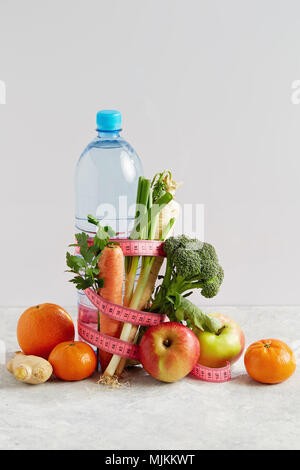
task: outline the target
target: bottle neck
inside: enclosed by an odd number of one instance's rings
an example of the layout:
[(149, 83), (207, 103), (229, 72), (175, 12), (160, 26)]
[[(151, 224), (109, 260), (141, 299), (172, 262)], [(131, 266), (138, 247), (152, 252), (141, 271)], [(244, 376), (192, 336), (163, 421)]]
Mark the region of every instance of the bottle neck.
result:
[(98, 135), (98, 138), (105, 140), (113, 140), (119, 137), (120, 135), (120, 131), (97, 131)]

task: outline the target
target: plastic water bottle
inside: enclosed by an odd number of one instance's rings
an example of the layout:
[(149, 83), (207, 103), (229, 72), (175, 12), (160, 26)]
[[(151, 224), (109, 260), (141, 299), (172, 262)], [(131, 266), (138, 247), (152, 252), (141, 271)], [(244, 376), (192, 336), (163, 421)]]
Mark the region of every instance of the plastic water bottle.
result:
[[(143, 176), (143, 169), (140, 159), (130, 144), (120, 136), (121, 128), (121, 112), (113, 110), (102, 110), (97, 113), (97, 137), (89, 143), (81, 155), (77, 164), (75, 178), (75, 233), (84, 231), (92, 238), (97, 230), (95, 225), (90, 224), (87, 219), (88, 214), (95, 216), (103, 226), (110, 225), (118, 235), (125, 238), (129, 235), (134, 219), (137, 188), (139, 176)], [(79, 304), (95, 309), (83, 292), (79, 292), (78, 298)]]

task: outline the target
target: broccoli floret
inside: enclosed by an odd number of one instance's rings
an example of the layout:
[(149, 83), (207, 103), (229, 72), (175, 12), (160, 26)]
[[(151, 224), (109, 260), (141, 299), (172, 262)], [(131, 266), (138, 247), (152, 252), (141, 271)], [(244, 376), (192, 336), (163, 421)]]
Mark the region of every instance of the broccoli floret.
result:
[(204, 281), (202, 291), (201, 289), (201, 293), (204, 297), (208, 298), (211, 298), (215, 296), (218, 292), (221, 284), (222, 284), (224, 277), (224, 273), (223, 269), (219, 264), (216, 268), (216, 275), (206, 281)]
[(164, 243), (163, 248), (168, 257), (168, 258), (173, 257), (177, 250), (182, 247), (185, 247), (190, 240), (189, 238), (184, 235), (181, 235), (177, 237), (169, 237)]
[(217, 277), (216, 277), (204, 282), (203, 287), (201, 291), (201, 293), (204, 297), (208, 298), (212, 298), (213, 297), (218, 293), (220, 285), (218, 281)]
[(214, 248), (210, 245), (206, 243), (204, 243), (202, 248), (199, 253), (201, 258), (201, 279), (206, 280), (208, 280), (216, 276), (218, 268), (218, 261)]
[[(170, 287), (182, 292), (195, 288), (201, 288), (201, 294), (206, 297), (210, 298), (216, 295), (223, 280), (224, 274), (223, 270), (219, 263), (215, 249), (211, 244), (195, 239), (191, 239), (184, 235), (176, 237), (171, 237), (164, 242), (164, 250), (167, 254), (169, 275), (167, 277)], [(170, 275), (173, 272), (172, 280)]]
[(163, 282), (156, 291), (151, 307), (151, 311), (162, 311), (166, 313), (172, 321), (184, 321), (189, 322), (198, 329), (200, 323), (204, 329), (208, 328), (209, 331), (216, 331), (216, 325), (212, 325), (210, 321), (211, 319), (197, 309), (192, 303), (186, 301), (185, 296), (195, 289), (200, 289), (201, 294), (207, 298), (214, 297), (218, 292), (224, 276), (223, 268), (220, 266), (216, 252), (213, 246), (207, 243), (181, 235), (177, 237), (171, 237), (164, 242), (164, 250), (167, 255), (167, 264)]
[(173, 256), (173, 262), (176, 269), (177, 274), (185, 278), (192, 278), (200, 275), (201, 269), (201, 258), (200, 254), (196, 251), (180, 247), (176, 251)]
[(224, 268), (223, 270), (222, 266), (219, 265), (218, 268), (217, 276), (219, 281), (220, 286), (221, 285), (224, 279)]

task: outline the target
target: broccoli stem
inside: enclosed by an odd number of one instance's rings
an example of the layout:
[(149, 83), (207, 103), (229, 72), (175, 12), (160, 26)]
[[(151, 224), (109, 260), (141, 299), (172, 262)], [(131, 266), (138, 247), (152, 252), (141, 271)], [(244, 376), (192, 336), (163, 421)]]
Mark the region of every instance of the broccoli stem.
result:
[(218, 319), (209, 315), (205, 314), (200, 308), (196, 306), (187, 298), (181, 297), (180, 306), (176, 309), (175, 314), (176, 318), (185, 320), (191, 323), (194, 328), (198, 328), (202, 331), (207, 331), (213, 333), (217, 333), (222, 326), (222, 322)]
[[(183, 277), (178, 276), (171, 281), (172, 269), (172, 262), (167, 263), (166, 273), (162, 284), (151, 306), (150, 311), (155, 312), (162, 312), (166, 314), (171, 321), (186, 321), (194, 327), (204, 331), (215, 333), (221, 328), (221, 322), (217, 319), (206, 314), (198, 307), (193, 304), (190, 300), (182, 296), (182, 293), (194, 288), (195, 283), (186, 282)], [(179, 299), (179, 305), (175, 307), (174, 303)], [(172, 301), (173, 298), (174, 304)]]

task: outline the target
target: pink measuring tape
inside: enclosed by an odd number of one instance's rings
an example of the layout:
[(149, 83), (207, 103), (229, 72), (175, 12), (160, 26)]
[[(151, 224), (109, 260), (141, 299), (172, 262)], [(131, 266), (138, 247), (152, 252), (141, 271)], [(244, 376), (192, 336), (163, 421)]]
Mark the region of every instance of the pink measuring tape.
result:
[[(97, 330), (97, 311), (85, 306), (79, 305), (78, 328), (78, 333), (81, 338), (100, 349), (113, 354), (135, 360), (139, 360), (139, 346), (135, 344), (105, 335)], [(106, 300), (101, 296), (96, 294), (92, 289), (88, 288), (85, 293), (92, 304), (104, 314), (113, 319), (123, 322), (145, 326), (153, 326), (166, 321), (166, 316), (158, 313), (153, 313), (135, 310), (115, 304)], [(148, 240), (132, 240), (119, 238), (110, 240), (118, 242), (125, 256), (165, 256), (163, 249), (163, 242)], [(196, 364), (191, 372), (192, 375), (199, 379), (204, 381), (217, 383), (229, 381), (231, 377), (230, 363), (228, 361), (225, 366), (221, 368), (212, 368)]]

